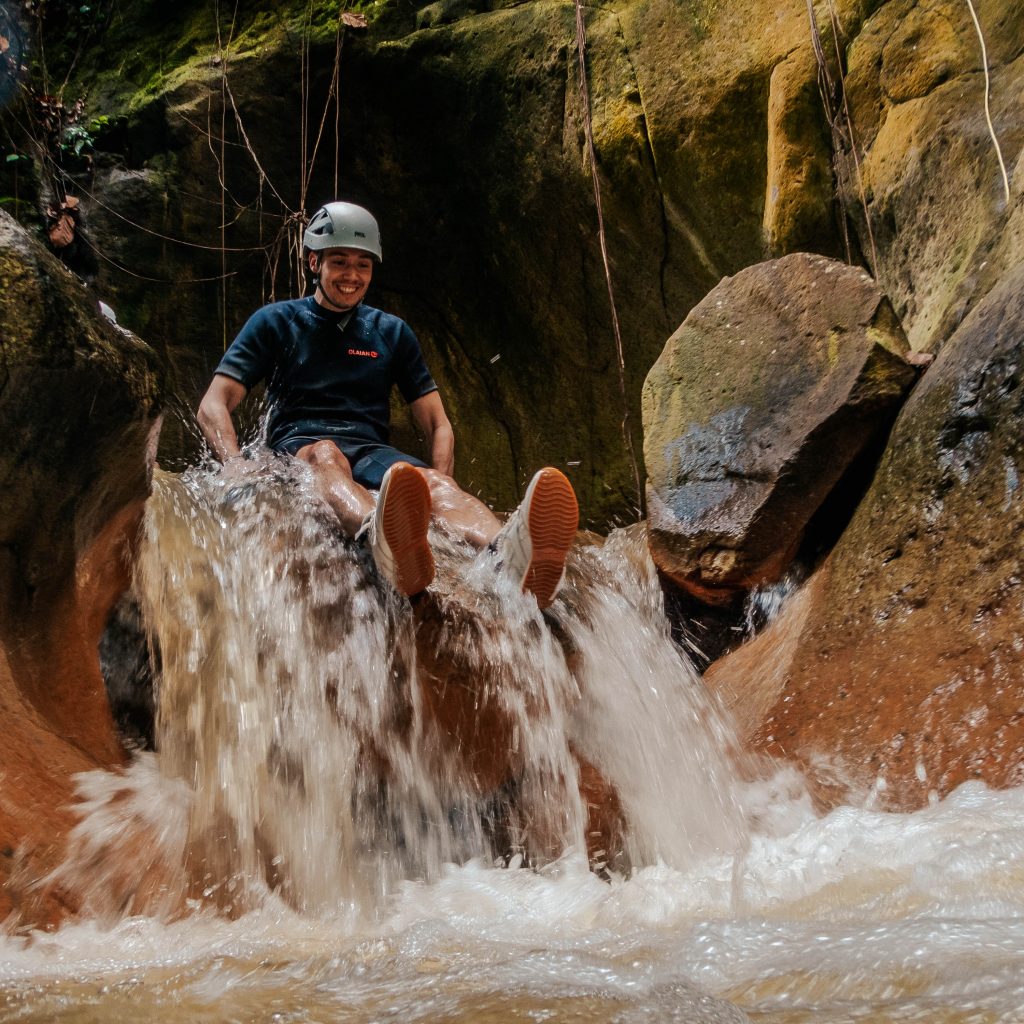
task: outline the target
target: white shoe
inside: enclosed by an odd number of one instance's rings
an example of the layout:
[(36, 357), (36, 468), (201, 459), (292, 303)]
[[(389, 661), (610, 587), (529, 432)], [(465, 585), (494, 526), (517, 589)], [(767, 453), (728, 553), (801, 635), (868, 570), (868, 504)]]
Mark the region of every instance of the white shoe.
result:
[(571, 484), (561, 471), (547, 466), (534, 476), (521, 503), (490, 546), (501, 556), (504, 570), (510, 573), (523, 589), (534, 594), (541, 609), (548, 607), (554, 600), (563, 580), (565, 561), (578, 527), (578, 504)]
[(423, 474), (409, 463), (397, 462), (384, 475), (375, 509), (368, 514), (356, 536), (357, 540), (366, 535), (376, 565), (380, 573), (403, 595), (411, 597), (424, 591), (433, 580), (435, 569), (434, 560), (427, 538), (432, 506), (429, 486)]

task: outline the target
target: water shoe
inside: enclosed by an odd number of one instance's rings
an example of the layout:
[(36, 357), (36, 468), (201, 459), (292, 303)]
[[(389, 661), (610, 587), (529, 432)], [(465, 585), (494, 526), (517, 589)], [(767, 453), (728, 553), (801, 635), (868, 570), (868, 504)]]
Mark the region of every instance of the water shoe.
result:
[(376, 508), (368, 514), (357, 535), (357, 540), (366, 535), (378, 570), (399, 592), (409, 598), (425, 591), (434, 578), (435, 563), (427, 538), (432, 506), (429, 486), (424, 475), (409, 463), (399, 462), (389, 468), (382, 481)]
[(562, 582), (566, 557), (576, 534), (579, 516), (577, 500), (571, 484), (559, 470), (547, 466), (534, 476), (520, 505), (512, 515), (491, 545), (501, 558), (505, 572), (510, 572), (524, 590), (534, 594), (541, 609), (547, 608), (554, 600)]

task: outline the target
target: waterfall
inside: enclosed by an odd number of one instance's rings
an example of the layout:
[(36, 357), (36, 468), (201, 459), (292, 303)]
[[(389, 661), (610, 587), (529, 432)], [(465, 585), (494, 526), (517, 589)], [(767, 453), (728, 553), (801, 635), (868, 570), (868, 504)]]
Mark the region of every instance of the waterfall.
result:
[[(165, 861), (183, 857), (181, 895), (238, 913), (254, 908), (272, 891), (300, 913), (374, 919), (401, 880), (437, 880), (449, 863), (540, 864), (590, 852), (606, 869), (619, 872), (660, 862), (676, 868), (742, 846), (744, 826), (728, 756), (732, 732), (669, 635), (656, 574), (640, 530), (618, 530), (603, 544), (579, 544), (570, 555), (562, 596), (545, 615), (503, 575), (492, 554), (477, 552), (437, 523), (430, 530), (439, 570), (429, 598), (414, 607), (378, 578), (367, 549), (343, 537), (334, 516), (316, 495), (309, 470), (299, 461), (264, 455), (241, 480), (207, 468), (157, 474), (144, 526), (136, 588), (157, 666), (156, 768), (167, 786), (184, 786), (189, 798), (174, 797), (178, 828), (164, 827)], [(587, 778), (608, 783), (625, 829), (617, 850), (594, 850)], [(86, 795), (92, 812), (76, 833), (77, 846), (94, 854), (103, 786), (94, 778)], [(125, 806), (144, 804), (129, 774), (112, 786)], [(61, 880), (67, 885), (89, 857), (72, 855)], [(154, 787), (151, 764), (136, 784)], [(103, 807), (105, 835), (113, 809)]]

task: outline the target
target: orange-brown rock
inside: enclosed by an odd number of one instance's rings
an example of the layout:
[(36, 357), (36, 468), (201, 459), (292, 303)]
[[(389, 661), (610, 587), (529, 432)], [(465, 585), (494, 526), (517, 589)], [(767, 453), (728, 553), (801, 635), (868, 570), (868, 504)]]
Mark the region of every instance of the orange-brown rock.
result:
[(873, 795), (880, 807), (914, 808), (972, 778), (1004, 787), (1024, 782), (1024, 552), (1019, 541), (1024, 524), (1022, 375), (1024, 371), (1024, 268), (1018, 267), (978, 306), (943, 349), (902, 412), (873, 485), (826, 564), (764, 634), (715, 665), (705, 678), (737, 708), (753, 747), (802, 764), (823, 804)]
[(160, 384), (154, 354), (135, 337), (102, 319), (82, 286), (6, 215), (0, 212), (0, 435), (6, 439), (0, 458), (0, 706), (4, 722), (4, 741), (0, 746), (0, 919), (15, 908), (20, 924), (52, 920), (64, 910), (55, 892), (42, 902), (34, 898), (35, 882), (59, 861), (71, 818), (72, 775), (91, 768), (122, 764), (125, 755), (115, 733), (100, 671), (97, 646), (108, 612), (128, 584), (130, 558), (148, 485), (147, 452), (158, 410)]
[[(484, 640), (482, 633), (496, 629), (476, 601), (473, 608), (461, 603), (458, 590), (445, 600), (428, 593), (415, 604), (417, 677), (423, 714), (437, 751), (437, 772), (456, 779), (459, 785), (481, 795), (496, 794), (504, 789), (508, 796), (495, 824), (500, 832), (516, 836), (532, 858), (549, 859), (562, 851), (561, 817), (563, 809), (557, 799), (532, 810), (521, 807), (514, 791), (528, 766), (522, 741), (519, 715), (543, 715), (545, 695), (530, 688), (534, 666), (494, 656), (501, 646)], [(570, 752), (578, 774), (579, 794), (586, 813), (586, 846), (592, 865), (621, 868), (626, 824), (617, 790), (594, 765), (573, 748)], [(565, 651), (571, 669), (573, 662), (572, 651)]]

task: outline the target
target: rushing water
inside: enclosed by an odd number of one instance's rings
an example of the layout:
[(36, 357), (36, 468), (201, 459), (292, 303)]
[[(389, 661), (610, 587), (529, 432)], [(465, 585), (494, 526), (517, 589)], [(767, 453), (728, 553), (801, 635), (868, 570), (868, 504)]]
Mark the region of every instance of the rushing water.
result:
[[(909, 816), (844, 807), (823, 818), (814, 815), (798, 778), (783, 772), (743, 782), (731, 766), (732, 733), (667, 635), (656, 579), (640, 537), (628, 530), (573, 554), (563, 595), (546, 618), (511, 587), (491, 561), (438, 532), (439, 575), (430, 612), (414, 611), (377, 581), (364, 553), (342, 540), (300, 466), (274, 461), (241, 483), (203, 472), (159, 476), (149, 513), (137, 590), (160, 658), (158, 754), (141, 755), (124, 775), (93, 773), (80, 781), (83, 818), (58, 881), (84, 899), (90, 918), (54, 933), (0, 939), (0, 1021), (669, 1021), (962, 1022), (1024, 1021), (1024, 793), (966, 785), (942, 803)], [(589, 762), (616, 786), (628, 824), (628, 839), (601, 879), (586, 866), (587, 810), (579, 796), (580, 765)], [(469, 708), (489, 729), (452, 728), (448, 707)]]

